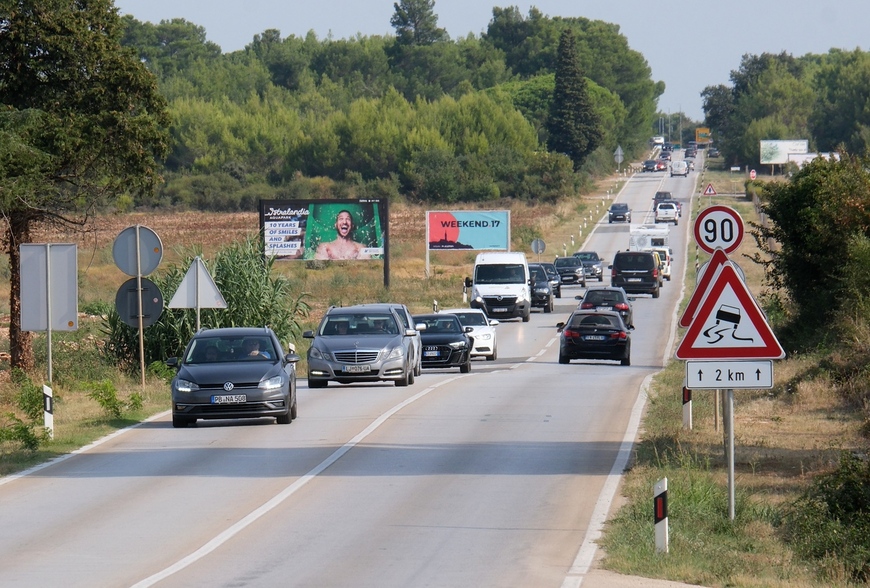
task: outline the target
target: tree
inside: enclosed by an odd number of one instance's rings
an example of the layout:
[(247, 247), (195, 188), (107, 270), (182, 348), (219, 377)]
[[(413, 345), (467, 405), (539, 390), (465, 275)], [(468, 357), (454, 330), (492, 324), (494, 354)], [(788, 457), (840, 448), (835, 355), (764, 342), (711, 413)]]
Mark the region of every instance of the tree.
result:
[(586, 80), (580, 68), (573, 33), (567, 28), (561, 35), (559, 46), (553, 99), (547, 124), (548, 136), (548, 150), (565, 154), (573, 161), (575, 171), (579, 169), (585, 160), (599, 145), (603, 136), (599, 116), (595, 111), (588, 94)]
[(390, 23), (396, 31), (397, 43), (404, 46), (421, 45), (430, 45), (434, 43), (448, 40), (447, 32), (437, 26), (438, 17), (434, 12), (434, 0), (402, 0), (394, 5), (394, 14), (391, 18)]
[(0, 0), (0, 211), (5, 222), (4, 245), (10, 259), (10, 350), (12, 367), (33, 368), (32, 336), (20, 330), (20, 268), (19, 245), (30, 241), (31, 231), (40, 224), (57, 223), (83, 227), (100, 206), (126, 192), (151, 192), (159, 179), (155, 158), (166, 153), (168, 118), (165, 101), (158, 92), (155, 78), (131, 51), (120, 46), (123, 25), (111, 0)]

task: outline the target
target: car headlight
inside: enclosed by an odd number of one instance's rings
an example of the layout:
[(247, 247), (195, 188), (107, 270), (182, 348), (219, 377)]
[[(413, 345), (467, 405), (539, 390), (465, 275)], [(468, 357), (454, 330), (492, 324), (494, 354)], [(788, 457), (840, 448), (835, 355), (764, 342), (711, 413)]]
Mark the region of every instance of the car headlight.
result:
[(279, 375), (260, 382), (258, 388), (265, 390), (271, 390), (281, 388), (284, 382), (283, 376)]
[(449, 346), (453, 349), (462, 349), (466, 348), (466, 342), (464, 341), (455, 341), (457, 342), (453, 342), (449, 343)]
[(392, 349), (389, 353), (386, 359), (393, 359), (402, 358), (404, 355), (404, 348), (401, 346)]
[(177, 391), (182, 392), (191, 392), (199, 390), (199, 386), (194, 382), (182, 379), (177, 379), (175, 385)]
[(473, 335), (475, 339), (475, 340), (486, 341), (490, 340), (492, 338), (492, 334), (490, 333), (474, 333)]
[(332, 357), (330, 353), (322, 351), (316, 347), (311, 347), (309, 350), (309, 357), (316, 359), (321, 359), (327, 361), (332, 361)]
[(535, 291), (536, 294), (545, 294), (549, 293), (549, 289), (547, 288), (536, 288)]
[(527, 301), (529, 298), (529, 293), (527, 289), (523, 288), (517, 298), (518, 302)]

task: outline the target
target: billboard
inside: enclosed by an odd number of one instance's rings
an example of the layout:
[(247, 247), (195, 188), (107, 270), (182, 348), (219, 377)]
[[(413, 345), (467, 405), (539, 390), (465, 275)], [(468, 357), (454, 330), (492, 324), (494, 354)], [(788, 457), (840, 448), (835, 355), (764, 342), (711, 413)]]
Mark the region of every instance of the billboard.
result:
[(509, 251), (510, 237), (510, 211), (428, 211), (426, 229), (428, 250), (496, 250)]
[(760, 140), (760, 164), (783, 164), (787, 163), (789, 154), (802, 154), (808, 152), (808, 140)]
[(260, 200), (260, 228), (264, 238), (264, 255), (279, 260), (361, 260), (383, 259), (387, 234), (388, 221), (386, 204), (377, 199), (364, 200)]
[(712, 140), (710, 129), (705, 127), (697, 127), (695, 130), (695, 140), (697, 144), (709, 144)]

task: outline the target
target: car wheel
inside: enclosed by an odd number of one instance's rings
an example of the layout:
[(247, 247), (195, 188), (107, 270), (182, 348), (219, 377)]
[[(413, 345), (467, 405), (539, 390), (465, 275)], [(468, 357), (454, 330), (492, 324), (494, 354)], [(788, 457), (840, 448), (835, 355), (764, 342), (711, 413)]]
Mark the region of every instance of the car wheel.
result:
[(559, 364), (567, 364), (570, 362), (569, 358), (561, 353), (560, 352), (558, 362), (559, 360)]
[(580, 284), (581, 284), (581, 287), (587, 287), (587, 282), (585, 278), (584, 279)]
[(405, 387), (409, 385), (409, 383), (411, 370), (407, 368), (403, 376), (403, 377), (395, 381), (395, 386), (400, 387)]
[(288, 413), (284, 415), (280, 415), (276, 417), (276, 423), (280, 425), (285, 425), (290, 424), (291, 420), (291, 415), (289, 410), (288, 409)]
[(561, 298), (561, 288), (560, 288), (556, 290), (556, 298)]
[(529, 322), (530, 318), (530, 312), (529, 314), (523, 315), (522, 318), (522, 322)]
[(544, 313), (551, 313), (553, 310), (554, 304), (553, 299), (551, 296), (548, 300), (547, 304), (545, 305), (543, 309)]
[(660, 294), (660, 291), (658, 287), (652, 292), (652, 298), (659, 298)]
[(189, 425), (195, 423), (195, 419), (192, 420), (187, 417), (172, 415), (172, 424), (174, 428), (185, 428)]
[(409, 374), (409, 376), (408, 381), (410, 385), (414, 384), (415, 380), (414, 368), (412, 368)]
[(320, 388), (324, 388), (328, 385), (328, 380), (314, 379), (308, 378), (308, 385), (309, 389)]
[(497, 347), (494, 347), (491, 355), (487, 355), (486, 358), (487, 361), (495, 361), (497, 358)]
[(624, 356), (620, 361), (621, 365), (624, 366), (630, 366), (630, 346), (629, 344), (626, 348)]
[(674, 223), (675, 226), (679, 225), (678, 224), (678, 219), (675, 218)]
[(471, 370), (471, 366), (470, 357), (464, 364), (460, 365), (460, 372), (463, 373), (469, 373)]
[(599, 282), (603, 282), (603, 272), (600, 276), (599, 274), (598, 280)]
[(291, 404), (290, 415), (291, 420), (296, 419), (298, 415), (298, 412), (297, 401), (294, 395), (294, 397), (292, 405)]

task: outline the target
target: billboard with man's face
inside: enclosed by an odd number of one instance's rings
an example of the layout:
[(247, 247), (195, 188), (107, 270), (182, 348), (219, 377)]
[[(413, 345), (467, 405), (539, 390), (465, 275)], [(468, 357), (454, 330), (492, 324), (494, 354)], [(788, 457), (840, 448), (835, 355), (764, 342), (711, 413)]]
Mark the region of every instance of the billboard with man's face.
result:
[(388, 225), (385, 206), (380, 200), (260, 200), (260, 224), (264, 239), (264, 255), (282, 260), (360, 260), (383, 259)]

